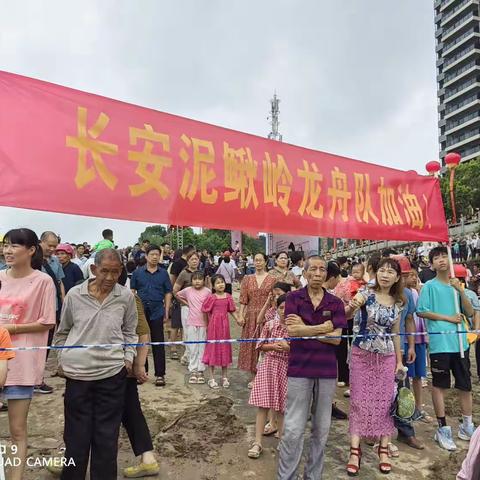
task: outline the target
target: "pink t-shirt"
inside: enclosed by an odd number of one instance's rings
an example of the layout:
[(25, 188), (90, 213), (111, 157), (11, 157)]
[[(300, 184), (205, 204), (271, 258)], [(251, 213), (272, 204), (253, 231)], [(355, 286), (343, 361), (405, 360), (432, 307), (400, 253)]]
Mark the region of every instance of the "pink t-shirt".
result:
[(202, 312), (202, 307), (204, 300), (212, 293), (208, 288), (204, 287), (201, 289), (196, 289), (193, 287), (188, 287), (177, 293), (177, 296), (188, 303), (189, 308), (189, 312), (187, 320), (187, 325), (191, 326), (200, 327), (206, 327), (206, 324), (204, 320), (204, 315)]
[[(56, 293), (54, 284), (49, 275), (36, 270), (25, 278), (12, 278), (5, 270), (0, 272), (1, 287), (0, 292), (0, 325), (9, 324), (27, 324), (37, 322), (46, 325), (54, 325), (56, 320), (55, 314), (56, 304)], [(38, 350), (34, 351), (17, 351), (15, 358), (9, 361), (6, 386), (16, 385), (21, 386), (32, 386), (40, 384), (43, 378), (46, 356), (46, 350)], [(48, 341), (48, 331), (34, 333), (11, 335), (13, 347), (46, 346)]]

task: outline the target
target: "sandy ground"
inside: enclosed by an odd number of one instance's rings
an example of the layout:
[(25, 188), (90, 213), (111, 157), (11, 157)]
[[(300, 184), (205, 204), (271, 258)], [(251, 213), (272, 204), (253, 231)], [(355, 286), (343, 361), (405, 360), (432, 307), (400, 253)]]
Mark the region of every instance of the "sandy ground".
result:
[[(214, 392), (205, 385), (188, 385), (186, 371), (178, 361), (167, 360), (167, 386), (163, 388), (154, 386), (151, 382), (140, 387), (140, 393), (143, 409), (148, 422), (161, 465), (160, 479), (209, 480), (230, 480), (251, 478), (274, 479), (278, 454), (276, 450), (278, 441), (273, 438), (265, 438), (263, 456), (258, 460), (249, 460), (246, 454), (254, 435), (255, 410), (248, 405), (247, 375), (236, 369), (230, 371), (231, 388)], [(388, 479), (422, 479), (441, 480), (454, 479), (468, 447), (467, 443), (457, 439), (458, 452), (452, 454), (440, 449), (433, 440), (435, 426), (416, 422), (417, 437), (427, 445), (425, 451), (417, 451), (399, 443), (400, 457), (393, 460), (393, 470)], [(29, 417), (29, 454), (33, 457), (55, 455), (62, 446), (64, 381), (57, 376), (46, 381), (56, 388), (52, 395), (35, 395)], [(348, 421), (333, 421), (327, 446), (325, 468), (323, 478), (327, 480), (346, 478), (345, 464), (348, 459)], [(377, 471), (378, 459), (372, 448), (365, 445), (360, 479), (386, 478)], [(122, 430), (120, 438), (118, 463), (120, 479), (122, 468), (136, 462), (126, 435)], [(459, 410), (454, 396), (448, 403), (449, 424), (453, 427), (455, 438), (458, 427)], [(25, 475), (25, 480), (38, 480), (55, 478), (49, 473), (39, 468), (30, 468)], [(480, 384), (474, 383), (474, 422), (480, 422)], [(8, 438), (7, 413), (0, 413), (0, 442), (4, 443)], [(343, 389), (337, 389), (337, 405), (348, 412), (348, 400), (343, 398)], [(433, 413), (428, 386), (424, 391), (428, 412)], [(232, 325), (232, 336), (239, 336), (238, 328)], [(179, 418), (165, 433), (161, 430)], [(238, 353), (235, 347), (234, 356)]]

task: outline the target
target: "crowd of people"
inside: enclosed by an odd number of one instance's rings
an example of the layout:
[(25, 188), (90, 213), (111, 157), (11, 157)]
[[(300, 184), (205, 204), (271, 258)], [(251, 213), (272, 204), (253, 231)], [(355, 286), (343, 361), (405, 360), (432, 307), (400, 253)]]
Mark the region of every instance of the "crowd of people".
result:
[[(480, 378), (480, 344), (475, 333), (458, 333), (480, 329), (480, 272), (475, 245), (472, 255), (460, 253), (451, 279), (448, 249), (440, 245), (427, 250), (414, 247), (401, 252), (388, 249), (358, 258), (309, 255), (291, 249), (268, 256), (263, 253), (243, 254), (238, 243), (222, 252), (198, 251), (192, 244), (174, 252), (169, 244), (155, 245), (145, 240), (131, 248), (117, 249), (112, 230), (104, 230), (97, 245), (62, 243), (56, 233), (47, 230), (39, 236), (25, 228), (8, 231), (0, 241), (0, 348), (55, 345), (59, 376), (65, 378), (64, 423), (65, 454), (62, 463), (49, 468), (64, 479), (84, 479), (89, 465), (91, 479), (116, 479), (119, 428), (123, 423), (139, 463), (123, 470), (124, 477), (135, 478), (159, 474), (159, 465), (139, 398), (138, 386), (149, 381), (148, 372), (153, 371), (157, 388), (169, 387), (166, 357), (185, 365), (190, 385), (205, 384), (214, 391), (230, 388), (229, 370), (233, 365), (232, 343), (216, 341), (231, 339), (231, 320), (241, 326), (241, 338), (255, 341), (240, 342), (237, 368), (248, 373), (249, 404), (256, 409), (255, 438), (245, 455), (254, 460), (262, 457), (264, 436), (274, 435), (279, 441), (278, 480), (295, 480), (302, 457), (306, 426), (311, 421), (311, 432), (304, 479), (321, 479), (332, 417), (349, 421), (350, 450), (346, 454), (346, 475), (357, 476), (361, 468), (362, 444), (375, 445), (380, 473), (388, 474), (399, 451), (396, 441), (418, 450), (426, 449), (414, 431), (424, 423), (439, 423), (434, 437), (439, 447), (453, 452), (457, 446), (445, 413), (445, 393), (454, 378), (463, 420), (456, 433), (459, 440), (472, 443), (458, 478), (462, 480), (480, 478), (480, 451), (472, 416), (472, 386), (470, 356), (476, 356), (476, 376)], [(49, 394), (54, 390), (44, 382), (45, 350), (0, 351), (0, 378), (2, 409), (8, 413), (10, 439), (22, 461), (9, 470), (9, 480), (22, 480), (27, 452), (27, 417), (34, 393)], [(423, 387), (431, 380), (434, 413), (426, 411)], [(342, 412), (333, 401), (337, 393), (349, 399), (349, 412)], [(68, 345), (111, 344), (110, 348), (61, 348)], [(162, 342), (183, 340), (188, 344), (165, 347)], [(150, 348), (153, 366), (149, 366), (149, 341), (161, 343)], [(238, 302), (233, 298), (239, 282)]]

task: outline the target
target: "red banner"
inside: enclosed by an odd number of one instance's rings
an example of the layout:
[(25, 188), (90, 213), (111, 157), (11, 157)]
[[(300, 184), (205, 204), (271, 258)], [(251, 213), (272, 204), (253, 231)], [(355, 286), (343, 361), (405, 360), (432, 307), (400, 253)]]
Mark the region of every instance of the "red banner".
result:
[(158, 223), (238, 230), (272, 232), (356, 239), (381, 239), (446, 241), (448, 236), (439, 185), (435, 179), (270, 140), (17, 75), (0, 71), (0, 205), (56, 212)]

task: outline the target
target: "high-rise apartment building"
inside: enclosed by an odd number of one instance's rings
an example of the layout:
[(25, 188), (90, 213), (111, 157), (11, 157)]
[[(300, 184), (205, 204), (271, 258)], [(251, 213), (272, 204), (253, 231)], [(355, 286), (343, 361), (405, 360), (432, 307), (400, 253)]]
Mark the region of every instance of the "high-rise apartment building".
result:
[(447, 153), (453, 151), (460, 153), (464, 162), (480, 155), (480, 23), (479, 0), (435, 0), (434, 5), (435, 11), (438, 96), (440, 157), (442, 161)]

